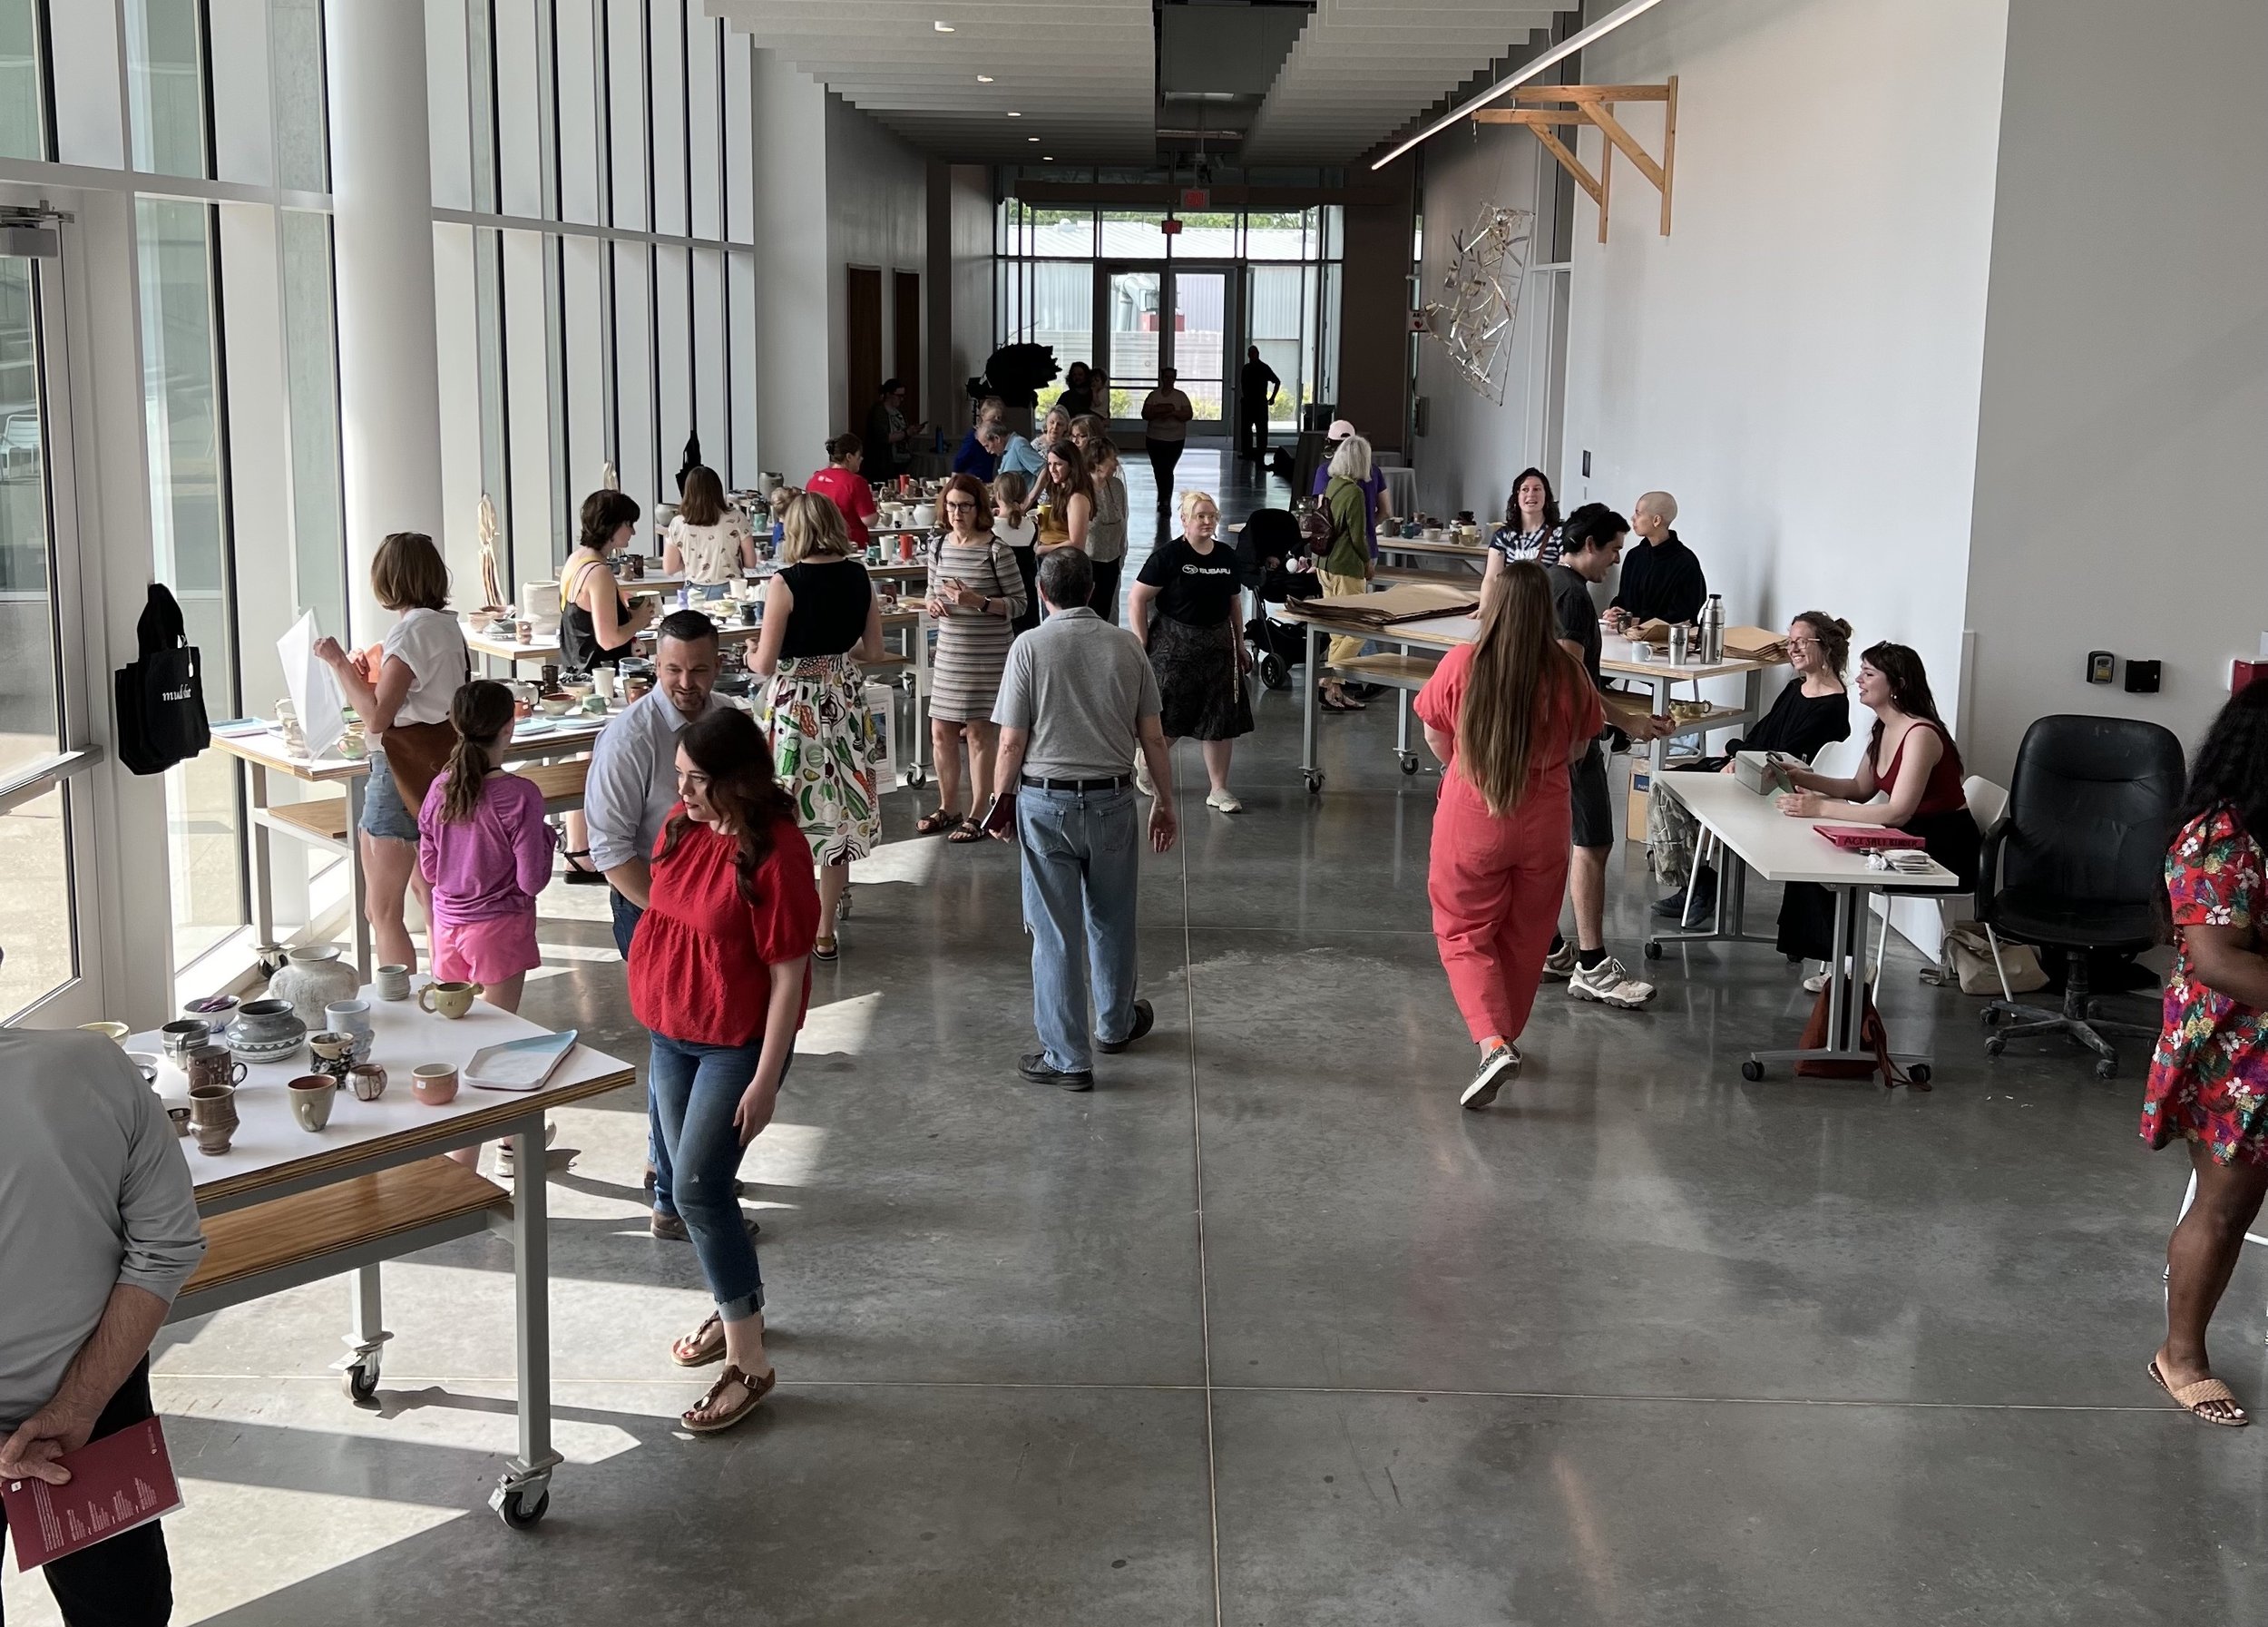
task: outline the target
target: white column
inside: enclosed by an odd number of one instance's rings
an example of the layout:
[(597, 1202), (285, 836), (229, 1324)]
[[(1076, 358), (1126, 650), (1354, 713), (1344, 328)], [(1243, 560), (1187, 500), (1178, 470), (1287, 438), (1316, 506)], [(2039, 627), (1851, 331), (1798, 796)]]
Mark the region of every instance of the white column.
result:
[(424, 5), (401, 0), (326, 0), (339, 363), (350, 605), (357, 639), (374, 640), (388, 619), (369, 593), (369, 564), (385, 534), (399, 530), (443, 533), (442, 472)]

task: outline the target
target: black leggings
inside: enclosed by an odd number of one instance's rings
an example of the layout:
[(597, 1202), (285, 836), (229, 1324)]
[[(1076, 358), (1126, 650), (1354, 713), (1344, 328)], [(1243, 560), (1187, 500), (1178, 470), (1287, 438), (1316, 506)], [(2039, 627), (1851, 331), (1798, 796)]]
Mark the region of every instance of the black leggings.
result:
[(1163, 510), (1168, 507), (1172, 499), (1174, 472), (1184, 450), (1184, 442), (1146, 439), (1146, 450), (1152, 468), (1158, 508)]
[[(165, 1627), (172, 1610), (170, 1564), (160, 1522), (154, 1521), (43, 1566), (51, 1591), (69, 1627)], [(152, 1416), (146, 1357), (113, 1395), (97, 1420), (90, 1439), (100, 1439)], [(0, 1511), (0, 1531), (5, 1531), (5, 1511)]]
[(1119, 622), (1119, 594), (1123, 560), (1092, 563), (1093, 582), (1089, 606), (1102, 619), (1114, 624)]

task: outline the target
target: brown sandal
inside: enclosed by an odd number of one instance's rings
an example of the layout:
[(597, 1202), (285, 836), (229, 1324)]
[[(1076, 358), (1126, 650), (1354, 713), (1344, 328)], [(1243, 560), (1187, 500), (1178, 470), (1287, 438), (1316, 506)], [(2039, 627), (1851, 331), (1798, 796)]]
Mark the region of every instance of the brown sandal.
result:
[(946, 836), (946, 842), (955, 844), (967, 844), (988, 839), (982, 828), (975, 821), (964, 819), (959, 827)]
[[(738, 1367), (728, 1363), (696, 1406), (679, 1415), (682, 1426), (693, 1433), (718, 1433), (734, 1427), (754, 1411), (777, 1383), (777, 1368), (771, 1369), (759, 1380), (751, 1378)], [(709, 1408), (729, 1386), (738, 1383), (747, 1393), (742, 1402), (727, 1413), (705, 1421), (698, 1421), (695, 1415)]]
[[(671, 1360), (681, 1368), (705, 1367), (721, 1358), (726, 1353), (726, 1339), (720, 1318), (716, 1313), (710, 1313), (690, 1336), (673, 1341), (671, 1348)], [(681, 1353), (681, 1347), (691, 1346), (691, 1356)]]
[[(2148, 1377), (2200, 1422), (2221, 1427), (2246, 1427), (2251, 1420), (2237, 1402), (2233, 1391), (2222, 1381), (2212, 1377), (2175, 1387), (2167, 1382), (2154, 1357), (2147, 1367)], [(2208, 1411), (2218, 1403), (2224, 1410)]]
[(941, 807), (918, 821), (915, 828), (917, 834), (924, 837), (936, 835), (953, 830), (964, 822), (963, 816)]

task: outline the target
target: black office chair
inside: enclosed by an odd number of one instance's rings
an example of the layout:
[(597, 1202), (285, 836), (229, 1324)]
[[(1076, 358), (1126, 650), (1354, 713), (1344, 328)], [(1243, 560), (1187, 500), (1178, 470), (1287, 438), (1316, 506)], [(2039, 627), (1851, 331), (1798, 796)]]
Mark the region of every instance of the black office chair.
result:
[(2156, 1038), (2157, 1027), (2104, 1019), (2088, 988), (2087, 953), (2096, 949), (2135, 954), (2160, 941), (2165, 859), (2185, 772), (2182, 746), (2171, 730), (2146, 720), (2055, 714), (2034, 721), (2019, 746), (2005, 818), (1985, 841), (1977, 898), (1979, 918), (1992, 935), (2066, 951), (2066, 984), (2059, 1013), (2007, 999), (1991, 1001), (1982, 1015), (1987, 1026), (2009, 1024), (1985, 1040), (1987, 1055), (1999, 1055), (2011, 1038), (2062, 1032), (2097, 1054), (2097, 1077), (2114, 1077), (2118, 1054), (2106, 1035)]

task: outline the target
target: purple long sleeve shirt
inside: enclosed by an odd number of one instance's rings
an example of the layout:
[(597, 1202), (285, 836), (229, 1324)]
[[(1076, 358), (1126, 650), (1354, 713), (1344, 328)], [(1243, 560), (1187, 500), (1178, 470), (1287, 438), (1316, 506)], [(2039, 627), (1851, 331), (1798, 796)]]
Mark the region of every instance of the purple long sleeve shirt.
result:
[(492, 774), (484, 781), (481, 805), (471, 821), (445, 822), (441, 812), (449, 776), (445, 772), (434, 779), (419, 814), (421, 872), (432, 888), (435, 918), (453, 926), (533, 912), (534, 898), (550, 880), (556, 841), (544, 821), (543, 795), (534, 783), (510, 774)]

